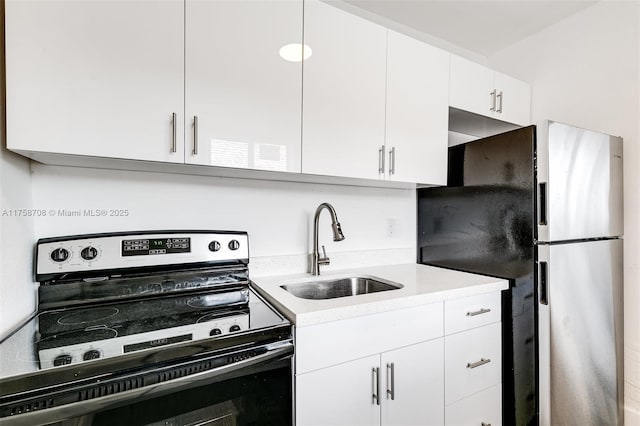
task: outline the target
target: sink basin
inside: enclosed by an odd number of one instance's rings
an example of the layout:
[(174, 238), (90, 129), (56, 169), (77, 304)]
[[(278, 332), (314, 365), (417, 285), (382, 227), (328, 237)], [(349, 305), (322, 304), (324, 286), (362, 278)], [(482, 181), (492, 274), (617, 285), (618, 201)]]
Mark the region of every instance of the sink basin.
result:
[(299, 298), (316, 300), (337, 298), (399, 289), (403, 287), (401, 284), (390, 283), (377, 278), (357, 276), (359, 277), (351, 277), (335, 279), (331, 279), (282, 285), (281, 288)]

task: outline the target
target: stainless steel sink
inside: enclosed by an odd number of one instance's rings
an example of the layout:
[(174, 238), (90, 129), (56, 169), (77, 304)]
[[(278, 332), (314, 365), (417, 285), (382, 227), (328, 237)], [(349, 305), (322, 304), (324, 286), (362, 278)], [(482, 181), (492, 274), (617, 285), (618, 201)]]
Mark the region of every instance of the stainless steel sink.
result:
[(328, 299), (393, 290), (403, 288), (401, 284), (387, 282), (377, 278), (359, 276), (336, 279), (331, 279), (282, 285), (281, 288), (299, 298), (316, 300), (323, 299)]

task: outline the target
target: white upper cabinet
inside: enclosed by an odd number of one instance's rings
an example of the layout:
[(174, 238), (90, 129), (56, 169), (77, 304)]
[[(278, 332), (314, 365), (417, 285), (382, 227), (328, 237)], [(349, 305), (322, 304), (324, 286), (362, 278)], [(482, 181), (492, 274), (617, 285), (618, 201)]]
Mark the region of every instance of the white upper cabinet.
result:
[(304, 42), (311, 48), (312, 55), (304, 61), (302, 173), (373, 179), (379, 179), (385, 135), (385, 93), (386, 45), (387, 29), (317, 0), (307, 0), (305, 4)]
[[(185, 163), (281, 171), (300, 172), (301, 156), (302, 60), (302, 37), (303, 9), (302, 0), (291, 1), (209, 0), (186, 0), (186, 54), (185, 71), (186, 75)], [(281, 47), (296, 44), (291, 48), (298, 61), (285, 60), (279, 53)]]
[(449, 105), (452, 107), (487, 116), (491, 116), (495, 107), (492, 93), (494, 90), (494, 72), (488, 68), (455, 55), (451, 55), (450, 60), (450, 84)]
[(183, 149), (183, 105), (184, 3), (180, 0), (146, 1), (35, 1), (7, 0), (6, 9), (7, 145), (9, 149), (25, 152), (43, 152), (183, 163)]
[(452, 107), (515, 124), (524, 125), (530, 124), (530, 86), (526, 83), (492, 70), (488, 68), (455, 55), (451, 55), (450, 76), (450, 86), (449, 105)]
[(393, 31), (388, 31), (388, 40), (386, 110), (386, 138), (385, 142), (387, 155), (386, 174), (389, 180), (446, 185), (447, 175), (447, 158), (449, 53)]
[(495, 86), (498, 91), (496, 117), (503, 121), (523, 125), (531, 124), (531, 89), (528, 84), (514, 78), (495, 71)]

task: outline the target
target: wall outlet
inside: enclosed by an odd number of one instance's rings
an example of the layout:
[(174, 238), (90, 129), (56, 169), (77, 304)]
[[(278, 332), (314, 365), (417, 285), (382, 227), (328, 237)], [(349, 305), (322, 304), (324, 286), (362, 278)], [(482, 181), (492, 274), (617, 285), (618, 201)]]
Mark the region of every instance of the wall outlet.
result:
[(387, 221), (387, 231), (386, 233), (387, 237), (394, 237), (397, 232), (397, 222), (395, 218), (388, 218)]

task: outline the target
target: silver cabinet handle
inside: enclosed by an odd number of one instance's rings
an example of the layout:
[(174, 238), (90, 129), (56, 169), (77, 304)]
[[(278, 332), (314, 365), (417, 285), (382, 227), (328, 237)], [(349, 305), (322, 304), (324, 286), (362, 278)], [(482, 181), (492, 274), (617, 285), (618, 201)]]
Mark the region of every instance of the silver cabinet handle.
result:
[(193, 121), (193, 146), (192, 155), (196, 156), (197, 154), (198, 156), (198, 116), (194, 116)]
[(485, 308), (483, 308), (477, 311), (468, 312), (467, 311), (466, 316), (475, 316), (491, 312), (491, 309)]
[(497, 111), (495, 112), (502, 113), (503, 101), (503, 93), (501, 90), (497, 96), (495, 96), (499, 99)]
[(177, 152), (177, 115), (174, 111), (174, 113), (172, 113), (172, 133), (171, 150), (172, 154)]
[(379, 396), (380, 392), (379, 369), (379, 367), (374, 367), (376, 368), (372, 368), (373, 387), (372, 398), (372, 404), (380, 405), (380, 400)]
[(492, 100), (491, 103), (492, 107), (491, 105), (490, 111), (496, 111), (496, 90), (494, 89), (490, 94)]
[(387, 399), (389, 399), (394, 400), (395, 398), (395, 374), (394, 363), (389, 363), (386, 365), (387, 371), (387, 384), (388, 384), (386, 393), (387, 395)]
[(483, 365), (491, 362), (491, 360), (489, 359), (481, 358), (479, 361), (471, 363), (467, 363), (467, 368), (473, 369)]
[(379, 148), (379, 174), (384, 174), (385, 170), (385, 147), (384, 145)]
[(390, 175), (395, 174), (395, 147), (392, 147), (392, 148), (389, 153), (389, 173)]

